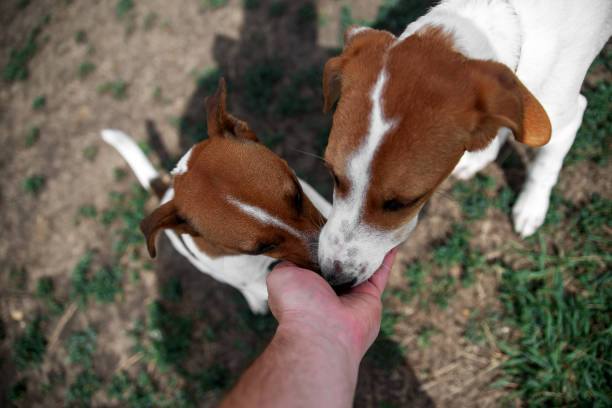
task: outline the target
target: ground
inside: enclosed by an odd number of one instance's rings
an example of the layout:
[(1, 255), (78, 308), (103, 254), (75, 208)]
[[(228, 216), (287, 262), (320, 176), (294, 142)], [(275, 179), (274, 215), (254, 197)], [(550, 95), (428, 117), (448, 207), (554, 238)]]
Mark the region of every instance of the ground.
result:
[[(191, 145), (206, 136), (203, 99), (214, 91), (220, 75), (228, 79), (228, 110), (246, 122), (270, 148), (287, 160), (297, 173), (329, 197), (332, 182), (320, 162), (332, 116), (322, 114), (321, 71), (326, 59), (338, 53), (341, 29), (351, 23), (367, 23), (396, 32), (430, 3), (362, 0), (274, 1), (255, 0), (111, 1), (8, 0), (0, 3), (0, 63), (4, 76), (0, 89), (0, 213), (0, 261), (4, 270), (0, 277), (0, 399), (16, 406), (123, 406), (182, 405), (213, 406), (264, 346), (275, 328), (273, 317), (252, 316), (238, 292), (198, 272), (163, 240), (156, 260), (150, 261), (136, 225), (157, 203), (133, 185), (137, 181), (120, 156), (100, 140), (101, 128), (119, 128), (135, 138), (160, 169), (169, 169)], [(552, 403), (588, 406), (611, 398), (609, 368), (609, 339), (611, 210), (610, 147), (610, 45), (592, 69), (584, 87), (592, 111), (562, 173), (545, 228), (533, 238), (522, 242), (513, 231), (508, 210), (525, 174), (525, 162), (534, 152), (513, 142), (470, 184), (448, 179), (427, 205), (417, 229), (400, 250), (387, 288), (381, 335), (362, 363), (355, 404), (360, 407), (442, 406), (447, 407), (516, 405), (531, 404), (542, 398)], [(587, 329), (570, 339), (570, 330), (559, 329), (558, 349), (537, 360), (542, 344), (528, 346), (531, 328), (540, 325), (534, 304), (544, 304), (558, 283), (563, 302), (584, 305)], [(596, 370), (592, 388), (580, 386), (572, 371)], [(569, 350), (581, 350), (584, 338), (599, 346), (586, 347), (575, 359)], [(589, 352), (595, 356), (588, 369), (578, 365)], [(560, 299), (550, 316), (562, 317)], [(556, 356), (548, 376), (548, 355)], [(525, 380), (538, 377), (539, 389)]]

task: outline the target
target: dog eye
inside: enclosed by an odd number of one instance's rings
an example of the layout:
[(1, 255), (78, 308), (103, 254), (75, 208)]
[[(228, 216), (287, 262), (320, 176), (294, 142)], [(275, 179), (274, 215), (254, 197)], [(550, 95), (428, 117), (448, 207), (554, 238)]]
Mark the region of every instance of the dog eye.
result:
[(383, 210), (389, 212), (395, 212), (414, 205), (419, 201), (421, 197), (411, 200), (402, 200), (394, 199), (388, 200), (383, 203)]
[(303, 205), (303, 198), (301, 188), (300, 189), (298, 185), (297, 190), (294, 200), (294, 203), (298, 214), (301, 214)]
[(298, 191), (295, 198), (295, 205), (297, 209), (298, 214), (300, 214), (302, 211), (302, 194), (300, 190), (298, 190)]
[(408, 206), (406, 204), (395, 199), (391, 199), (393, 200), (388, 200), (383, 203), (383, 210), (389, 212), (393, 212), (398, 211)]
[(254, 251), (249, 252), (249, 254), (254, 255), (259, 255), (271, 251), (275, 249), (280, 245), (276, 244), (265, 244), (263, 245), (262, 245)]

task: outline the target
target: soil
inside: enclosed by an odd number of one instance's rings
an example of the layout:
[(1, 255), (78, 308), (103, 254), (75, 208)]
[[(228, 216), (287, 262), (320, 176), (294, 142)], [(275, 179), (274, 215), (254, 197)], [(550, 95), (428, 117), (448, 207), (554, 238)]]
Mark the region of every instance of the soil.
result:
[[(198, 1), (171, 2), (160, 0), (138, 1), (130, 16), (118, 19), (115, 2), (38, 0), (20, 10), (15, 0), (0, 3), (0, 65), (5, 66), (11, 47), (24, 43), (30, 29), (48, 13), (51, 17), (38, 39), (39, 48), (29, 65), (29, 79), (0, 85), (0, 231), (0, 262), (4, 273), (0, 274), (0, 313), (6, 337), (0, 342), (2, 390), (4, 396), (18, 376), (11, 358), (11, 346), (42, 306), (33, 296), (38, 278), (53, 277), (58, 299), (69, 299), (72, 270), (85, 253), (94, 250), (96, 262), (110, 262), (115, 233), (92, 220), (83, 219), (75, 226), (75, 217), (81, 205), (108, 208), (110, 191), (127, 192), (135, 179), (120, 156), (100, 140), (101, 128), (119, 128), (139, 141), (150, 140), (153, 132), (162, 142), (150, 157), (158, 163), (178, 158), (193, 142), (183, 128), (177, 128), (175, 118), (185, 117), (194, 123), (202, 122), (204, 90), (197, 86), (194, 73), (216, 66), (228, 79), (228, 110), (248, 123), (259, 135), (279, 133), (286, 136), (273, 147), (296, 171), (329, 196), (331, 181), (316, 155), (322, 154), (316, 133), (329, 128), (331, 116), (320, 113), (321, 106), (294, 117), (281, 117), (267, 109), (263, 115), (253, 111), (241, 82), (250, 67), (262, 61), (290, 70), (322, 66), (338, 47), (341, 7), (350, 4), (353, 19), (373, 20), (381, 2), (318, 0), (316, 10), (325, 23), (295, 23), (303, 1), (288, 2), (283, 18), (270, 18), (266, 2), (257, 10), (244, 10), (241, 1), (231, 0), (223, 7), (203, 10)], [(152, 272), (142, 271), (139, 284), (126, 284), (119, 302), (108, 304), (90, 302), (88, 308), (51, 318), (42, 325), (46, 339), (59, 338), (49, 343), (43, 364), (27, 374), (31, 383), (45, 382), (62, 372), (66, 379), (52, 395), (34, 393), (18, 403), (22, 406), (62, 406), (65, 387), (72, 382), (78, 369), (66, 363), (65, 341), (71, 332), (93, 325), (98, 333), (95, 371), (107, 382), (119, 368), (135, 369), (132, 339), (125, 335), (137, 319), (146, 316), (149, 303), (158, 298), (159, 285), (172, 276), (179, 276), (183, 289), (183, 302), (172, 307), (174, 312), (194, 317), (192, 345), (186, 365), (188, 369), (219, 363), (235, 378), (267, 341), (243, 324), (246, 308), (236, 291), (198, 272), (163, 240)], [(399, 319), (391, 336), (381, 339), (381, 353), (398, 350), (393, 365), (385, 364), (370, 356), (362, 364), (355, 404), (360, 407), (398, 406), (493, 407), (513, 389), (489, 387), (499, 379), (503, 356), (491, 339), (475, 344), (464, 337), (470, 315), (498, 310), (496, 270), (476, 275), (475, 284), (459, 290), (445, 309), (428, 309), (387, 295), (384, 306)], [(424, 259), (436, 243), (451, 233), (451, 224), (462, 217), (461, 207), (447, 193), (457, 181), (447, 180), (430, 202), (415, 232), (400, 250), (388, 286), (390, 293), (405, 291), (404, 269), (413, 262)], [(586, 162), (564, 168), (559, 189), (563, 197), (579, 203), (595, 192), (611, 197), (610, 166), (594, 166)], [(472, 246), (481, 250), (489, 260), (501, 258), (509, 241), (519, 241), (508, 216), (492, 208), (473, 228)], [(483, 173), (495, 179), (498, 186), (519, 187), (525, 165), (505, 169), (499, 162), (490, 164)], [(102, 83), (120, 79), (128, 83), (126, 98), (119, 100), (95, 90)], [(24, 179), (41, 174), (45, 186), (36, 194), (24, 192)], [(9, 271), (23, 268), (26, 272), (25, 287), (16, 290)], [(23, 144), (31, 125), (40, 128), (40, 140), (29, 148)], [(97, 68), (83, 79), (76, 72), (79, 62), (92, 61)], [(228, 327), (212, 341), (205, 339), (204, 327)], [(198, 404), (212, 407), (220, 395), (211, 391)], [(101, 392), (92, 399), (95, 406), (113, 405)], [(119, 182), (113, 179), (113, 168), (125, 169), (129, 176)], [(37, 111), (32, 108), (33, 100), (45, 94), (47, 103)], [(157, 14), (152, 29), (144, 27), (149, 11)], [(433, 330), (427, 345), (423, 347), (420, 336), (425, 329)], [(78, 29), (86, 30), (86, 43), (74, 41)], [(93, 146), (98, 153), (91, 161), (82, 151)], [(532, 153), (513, 145), (509, 148), (527, 156)], [(285, 77), (275, 88), (285, 86), (291, 77)], [(151, 97), (157, 86), (162, 96)], [(320, 98), (318, 88), (308, 91)], [(147, 204), (154, 209), (154, 198)]]

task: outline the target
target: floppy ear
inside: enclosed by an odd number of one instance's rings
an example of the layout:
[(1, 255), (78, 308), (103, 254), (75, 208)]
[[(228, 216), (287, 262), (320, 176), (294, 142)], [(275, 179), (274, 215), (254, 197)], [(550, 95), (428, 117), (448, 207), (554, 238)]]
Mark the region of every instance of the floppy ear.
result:
[(345, 63), (345, 59), (342, 55), (329, 59), (325, 65), (323, 76), (323, 83), (324, 105), (323, 112), (326, 113), (331, 109), (333, 105), (340, 95), (342, 79), (342, 70)]
[(470, 151), (482, 149), (488, 145), (496, 135), (501, 127), (509, 127), (518, 141), (530, 146), (541, 146), (547, 143), (551, 136), (551, 125), (545, 110), (537, 100), (508, 67), (502, 64), (490, 61), (471, 60), (470, 66), (476, 89), (476, 123), (472, 125), (470, 139), (466, 144), (466, 150)]
[(372, 28), (366, 26), (350, 25), (344, 30), (343, 37), (343, 46), (345, 50), (350, 44), (350, 43), (357, 34), (361, 33), (366, 31), (373, 30)]
[(214, 95), (207, 97), (205, 101), (207, 120), (208, 133), (211, 138), (218, 137), (227, 137), (227, 136), (247, 139), (255, 142), (259, 142), (257, 136), (249, 128), (247, 123), (236, 118), (226, 112), (226, 87), (224, 77), (219, 80), (218, 88)]
[(147, 242), (147, 248), (151, 257), (154, 258), (156, 254), (155, 240), (158, 232), (162, 229), (170, 228), (179, 233), (186, 233), (196, 237), (200, 234), (194, 229), (180, 216), (173, 199), (157, 208), (155, 211), (141, 221), (140, 228)]

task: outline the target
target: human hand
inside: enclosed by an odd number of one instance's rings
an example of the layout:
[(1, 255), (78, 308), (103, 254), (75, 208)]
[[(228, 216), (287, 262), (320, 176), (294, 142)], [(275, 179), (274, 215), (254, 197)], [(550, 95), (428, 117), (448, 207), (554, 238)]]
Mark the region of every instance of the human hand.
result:
[(300, 268), (288, 262), (283, 262), (276, 266), (267, 279), (270, 310), (279, 322), (277, 333), (286, 333), (287, 337), (298, 337), (315, 342), (323, 341), (348, 354), (349, 359), (355, 363), (356, 370), (361, 359), (376, 338), (380, 327), (382, 308), (381, 296), (386, 285), (391, 267), (395, 258), (396, 249), (392, 249), (387, 255), (378, 271), (368, 280), (339, 296), (321, 276), (305, 269)]

